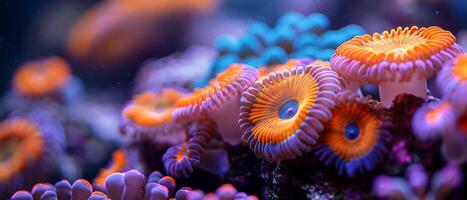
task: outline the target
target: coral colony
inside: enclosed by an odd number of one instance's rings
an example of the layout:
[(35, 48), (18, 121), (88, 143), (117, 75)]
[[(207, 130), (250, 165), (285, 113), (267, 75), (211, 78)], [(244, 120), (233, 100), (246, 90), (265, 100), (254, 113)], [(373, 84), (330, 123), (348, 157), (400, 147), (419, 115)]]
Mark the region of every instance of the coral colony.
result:
[[(462, 190), (467, 152), (467, 57), (452, 33), (440, 27), (399, 27), (367, 35), (361, 26), (352, 24), (336, 30), (330, 30), (331, 21), (324, 14), (314, 13), (307, 16), (291, 11), (272, 24), (254, 21), (238, 39), (228, 36), (220, 36), (211, 47), (193, 47), (184, 52), (145, 62), (135, 81), (135, 94), (122, 106), (120, 115), (100, 114), (120, 122), (103, 129), (94, 129), (94, 116), (78, 117), (72, 108), (83, 103), (82, 98), (89, 95), (67, 61), (55, 56), (28, 61), (18, 67), (11, 81), (11, 90), (3, 97), (0, 130), (0, 198), (16, 200), (103, 200), (107, 199), (120, 200), (246, 200), (269, 199), (465, 199), (466, 191)], [(116, 62), (145, 45), (144, 38), (151, 37), (135, 30), (178, 10), (190, 11), (211, 9), (216, 1), (190, 1), (186, 3), (163, 1), (146, 1), (105, 1), (87, 12), (72, 30), (68, 43), (72, 56)], [(433, 96), (426, 81), (434, 76), (441, 95)], [(379, 96), (366, 94), (361, 87), (370, 83), (378, 87)], [(109, 140), (105, 135), (109, 127), (119, 131), (119, 140)], [(129, 35), (134, 39), (121, 44), (117, 38)], [(99, 26), (104, 17), (108, 20), (106, 26)], [(136, 28), (133, 21), (124, 19), (142, 20)]]

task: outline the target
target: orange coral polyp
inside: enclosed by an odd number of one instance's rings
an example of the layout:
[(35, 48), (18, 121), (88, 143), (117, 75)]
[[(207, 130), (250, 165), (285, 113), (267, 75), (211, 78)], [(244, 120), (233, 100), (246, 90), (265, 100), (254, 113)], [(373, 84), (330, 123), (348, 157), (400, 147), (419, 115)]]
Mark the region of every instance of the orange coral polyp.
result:
[(161, 21), (168, 17), (177, 16), (198, 11), (205, 11), (216, 7), (218, 0), (151, 0), (105, 0), (90, 8), (74, 26), (68, 38), (67, 45), (68, 51), (74, 56), (81, 59), (83, 58), (101, 62), (113, 64), (126, 58), (139, 48), (144, 47), (149, 35), (158, 35), (154, 28)]
[(147, 0), (121, 0), (122, 6), (132, 13), (141, 13), (149, 15), (159, 15), (168, 14), (181, 11), (196, 10), (207, 10), (211, 9), (216, 6), (218, 0), (188, 0), (190, 1), (182, 0), (161, 0), (157, 1)]
[(125, 152), (122, 150), (116, 150), (112, 155), (112, 164), (107, 168), (105, 168), (101, 169), (99, 173), (94, 180), (94, 183), (101, 186), (105, 185), (105, 180), (106, 182), (107, 177), (114, 173), (124, 172), (123, 171), (124, 167), (127, 165)]
[(123, 111), (123, 117), (129, 120), (138, 125), (148, 127), (163, 126), (168, 124), (172, 122), (172, 117), (173, 107), (176, 101), (183, 96), (181, 93), (174, 89), (163, 89), (160, 93), (146, 92), (135, 96), (130, 104)]
[(381, 34), (375, 32), (372, 36), (368, 34), (362, 36), (358, 36), (343, 44), (336, 49), (336, 54), (344, 56), (351, 59), (357, 60), (367, 65), (368, 67), (374, 65), (383, 61), (394, 62), (416, 61), (418, 59), (423, 60), (428, 59), (435, 54), (454, 45), (456, 40), (452, 33), (435, 26), (424, 28), (420, 28), (413, 26), (410, 28), (406, 27), (406, 28), (399, 27), (390, 31), (391, 32), (385, 31)]
[[(323, 141), (343, 160), (348, 162), (355, 158), (361, 157), (368, 154), (378, 141), (379, 133), (378, 135), (379, 128), (382, 124), (382, 120), (376, 115), (373, 112), (368, 106), (362, 103), (351, 102), (347, 102), (335, 108), (333, 113), (333, 117), (326, 126), (325, 130), (325, 134), (323, 134)], [(351, 124), (351, 123), (356, 124), (360, 131), (360, 136), (355, 139), (350, 140), (346, 137), (344, 132), (346, 125)]]
[[(296, 130), (300, 127), (300, 122), (302, 122), (307, 115), (308, 110), (312, 108), (318, 93), (319, 86), (316, 80), (312, 77), (305, 74), (296, 74), (296, 75), (288, 77), (283, 81), (272, 85), (269, 87), (261, 88), (256, 100), (256, 104), (253, 105), (251, 109), (249, 120), (256, 125), (252, 130), (252, 134), (256, 139), (262, 143), (279, 143), (287, 140), (290, 136), (294, 135)], [(277, 114), (284, 103), (292, 99), (298, 101), (299, 106), (298, 111), (293, 118), (285, 120), (279, 118), (278, 114)]]
[(458, 79), (460, 81), (467, 81), (467, 54), (462, 54), (456, 58), (455, 62), (452, 68), (452, 72), (454, 77)]
[(439, 137), (444, 131), (451, 127), (455, 120), (456, 113), (453, 105), (451, 101), (444, 100), (436, 104), (434, 103), (428, 103), (422, 106), (417, 110), (413, 116), (412, 121), (412, 129), (414, 134), (418, 140), (425, 141), (429, 140), (433, 141)]
[(64, 60), (60, 58), (56, 57), (52, 57), (44, 59), (35, 61), (27, 62), (21, 65), (17, 70), (14, 76), (13, 81), (13, 86), (17, 92), (27, 96), (33, 96), (35, 97), (40, 96), (49, 95), (60, 90), (67, 84), (71, 77), (71, 73), (69, 64)]
[(201, 104), (205, 99), (209, 98), (212, 93), (216, 93), (232, 83), (237, 79), (241, 77), (243, 72), (242, 65), (235, 64), (230, 67), (225, 71), (219, 74), (215, 79), (211, 81), (207, 87), (200, 89), (195, 90), (192, 96), (186, 97), (179, 100), (176, 105), (179, 107), (187, 106), (193, 104)]
[(345, 91), (338, 94), (335, 107), (332, 110), (332, 119), (326, 123), (320, 139), (320, 145), (316, 148), (315, 155), (327, 165), (335, 167), (339, 174), (346, 174), (353, 177), (356, 173), (368, 171), (374, 169), (376, 165), (384, 160), (384, 155), (387, 151), (387, 144), (391, 138), (390, 130), (391, 122), (387, 113), (382, 106), (372, 100), (370, 96), (366, 97), (361, 97), (354, 93), (349, 91)]
[(459, 55), (454, 59), (450, 62), (446, 62), (437, 78), (437, 82), (438, 86), (441, 90), (444, 98), (448, 99), (452, 103), (454, 107), (459, 110), (463, 110), (467, 109), (467, 101), (465, 101), (465, 97), (467, 94), (467, 53)]
[(290, 70), (277, 71), (269, 74), (270, 75), (257, 82), (242, 94), (240, 112), (240, 119), (238, 123), (243, 133), (242, 139), (258, 157), (261, 157), (271, 162), (275, 162), (295, 158), (309, 152), (316, 143), (323, 128), (323, 123), (331, 118), (330, 108), (334, 106), (334, 101), (336, 93), (341, 90), (337, 75), (328, 67), (313, 65), (298, 66)]
[(233, 64), (223, 72), (217, 75), (215, 79), (211, 80), (207, 87), (196, 89), (192, 95), (182, 98), (176, 102), (176, 108), (173, 115), (176, 121), (180, 122), (205, 117), (212, 114), (227, 104), (234, 102), (236, 97), (242, 94), (242, 92), (256, 81), (258, 77), (258, 73), (256, 69), (243, 64)]
[[(0, 152), (0, 154), (6, 155), (1, 157), (0, 164), (0, 182), (8, 181), (13, 176), (18, 173), (20, 173), (29, 162), (37, 160), (41, 155), (43, 151), (43, 139), (37, 125), (33, 122), (25, 119), (15, 118), (2, 122), (0, 125), (0, 143), (6, 142), (11, 144), (9, 145), (0, 145), (0, 151), (10, 151), (8, 152)], [(14, 148), (13, 152), (11, 148)]]

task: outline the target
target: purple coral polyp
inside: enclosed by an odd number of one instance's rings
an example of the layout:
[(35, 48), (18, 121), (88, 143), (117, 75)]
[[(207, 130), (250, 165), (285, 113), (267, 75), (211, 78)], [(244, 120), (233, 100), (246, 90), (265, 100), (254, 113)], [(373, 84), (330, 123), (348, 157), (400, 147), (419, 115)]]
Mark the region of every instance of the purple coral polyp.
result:
[(449, 62), (445, 63), (437, 79), (438, 85), (446, 99), (452, 102), (455, 106), (461, 110), (467, 109), (467, 101), (464, 100), (467, 95), (467, 54), (462, 54), (455, 59)]
[(452, 163), (448, 163), (445, 167), (438, 171), (430, 178), (421, 164), (413, 164), (408, 167), (406, 171), (406, 178), (400, 177), (391, 177), (383, 175), (376, 178), (373, 184), (373, 190), (378, 198), (392, 199), (446, 199), (451, 191), (462, 184), (464, 174), (458, 166)]
[(188, 177), (193, 171), (194, 166), (200, 163), (200, 158), (203, 150), (207, 145), (212, 138), (214, 133), (214, 129), (215, 125), (211, 120), (205, 119), (205, 120), (196, 122), (190, 125), (188, 129), (188, 134), (187, 134), (189, 138), (187, 142), (170, 147), (163, 156), (162, 159), (166, 172), (170, 175), (178, 177)]
[(193, 146), (188, 146), (190, 145), (185, 143), (170, 147), (164, 155), (162, 159), (164, 163), (164, 167), (168, 174), (178, 177), (188, 177), (193, 171), (193, 165), (197, 165), (199, 163), (200, 157), (199, 153), (197, 149), (193, 149)]
[(418, 139), (423, 141), (434, 140), (438, 138), (440, 134), (450, 126), (454, 122), (456, 113), (453, 109), (453, 107), (449, 101), (444, 101), (437, 104), (432, 103), (424, 104), (421, 108), (417, 110), (413, 117), (412, 122), (412, 128), (415, 135)]

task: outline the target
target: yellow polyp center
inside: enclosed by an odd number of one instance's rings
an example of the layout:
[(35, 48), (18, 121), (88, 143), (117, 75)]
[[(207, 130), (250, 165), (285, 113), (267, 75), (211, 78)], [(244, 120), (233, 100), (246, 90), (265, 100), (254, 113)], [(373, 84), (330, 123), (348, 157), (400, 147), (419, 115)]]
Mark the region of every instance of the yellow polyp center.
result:
[(161, 91), (161, 93), (157, 94), (150, 92), (146, 92), (142, 94), (138, 95), (134, 98), (134, 103), (137, 105), (143, 106), (152, 110), (156, 111), (163, 110), (165, 109), (173, 106), (179, 97), (183, 96), (175, 90), (170, 89), (166, 89), (166, 90)]
[[(254, 128), (252, 129), (252, 133), (255, 138), (262, 143), (279, 143), (286, 140), (295, 133), (307, 115), (307, 112), (313, 105), (317, 96), (319, 88), (318, 82), (312, 77), (307, 74), (300, 74), (291, 76), (282, 81), (272, 84), (267, 87), (262, 89), (258, 95), (255, 103), (252, 107), (249, 120), (254, 123)], [(292, 101), (299, 105), (287, 105)], [(291, 108), (285, 109), (283, 112), (284, 106), (288, 106)]]
[(172, 89), (166, 89), (157, 94), (152, 92), (146, 92), (135, 96), (131, 105), (130, 105), (123, 110), (123, 114), (124, 118), (129, 119), (133, 122), (139, 125), (144, 126), (153, 126), (164, 125), (168, 123), (172, 120), (172, 111), (176, 101), (183, 96), (177, 91)]
[(157, 111), (159, 111), (159, 110), (167, 108), (172, 106), (174, 102), (173, 101), (165, 100), (167, 99), (162, 99), (158, 102), (157, 102), (153, 105), (153, 109)]
[(467, 80), (467, 54), (463, 54), (456, 59), (455, 64), (453, 67), (453, 74), (460, 80)]
[(392, 53), (401, 55), (402, 54), (406, 54), (408, 50), (413, 48), (418, 45), (425, 43), (427, 40), (424, 38), (420, 37), (416, 35), (398, 35), (400, 36), (395, 36), (390, 39), (369, 41), (364, 47), (366, 49), (373, 52), (378, 53), (388, 53), (386, 54)]

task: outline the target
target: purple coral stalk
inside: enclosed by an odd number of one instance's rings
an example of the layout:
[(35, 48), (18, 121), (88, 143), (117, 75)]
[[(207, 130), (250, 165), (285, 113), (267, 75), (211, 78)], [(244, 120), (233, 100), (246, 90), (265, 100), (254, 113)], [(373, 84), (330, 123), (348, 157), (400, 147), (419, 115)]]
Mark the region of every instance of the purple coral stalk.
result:
[(429, 199), (445, 199), (454, 189), (462, 184), (463, 178), (463, 173), (457, 164), (449, 163), (442, 169), (436, 172), (431, 178), (431, 183), (430, 188), (427, 187), (430, 182), (427, 174), (421, 164), (414, 164), (408, 167), (406, 171), (406, 178), (398, 177), (390, 177), (382, 175), (376, 178), (373, 185), (373, 190), (378, 197), (382, 198), (386, 198), (406, 200)]

